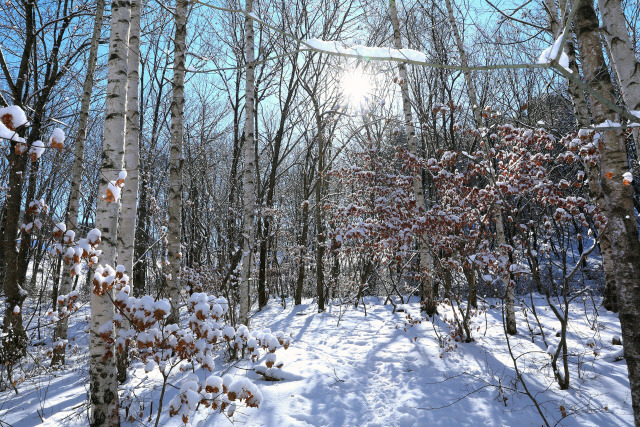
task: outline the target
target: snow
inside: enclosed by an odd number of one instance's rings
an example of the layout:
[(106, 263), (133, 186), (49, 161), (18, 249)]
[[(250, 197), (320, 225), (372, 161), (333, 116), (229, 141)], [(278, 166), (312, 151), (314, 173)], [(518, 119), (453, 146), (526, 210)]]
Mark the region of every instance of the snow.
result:
[(63, 144), (65, 140), (65, 134), (63, 130), (59, 128), (54, 128), (51, 135), (49, 143), (55, 142), (55, 143), (59, 144)]
[(87, 233), (87, 239), (89, 243), (94, 244), (99, 241), (101, 237), (101, 233), (99, 229), (95, 228), (94, 228)]
[(98, 332), (101, 334), (108, 334), (112, 332), (113, 332), (113, 323), (110, 321), (105, 323), (99, 327)]
[[(550, 46), (543, 51), (538, 60), (538, 64), (545, 64), (553, 62), (557, 58), (559, 49), (561, 44), (564, 37), (564, 32), (556, 40), (553, 45)], [(572, 73), (572, 71), (569, 67), (569, 58), (567, 54), (563, 50), (557, 63), (562, 67), (568, 72)]]
[(110, 181), (108, 185), (108, 189), (107, 191), (111, 193), (115, 202), (119, 201), (121, 193), (121, 188), (117, 183), (117, 181)]
[(171, 310), (171, 306), (169, 300), (167, 299), (163, 299), (156, 301), (154, 304), (155, 311), (160, 311), (166, 314), (167, 315), (169, 314)]
[[(5, 116), (7, 116), (7, 121), (11, 120), (11, 128), (15, 129), (20, 126), (24, 125), (28, 123), (26, 116), (24, 112), (20, 107), (14, 105), (9, 107), (0, 108), (0, 118), (2, 118), (2, 122), (5, 122)], [(9, 128), (6, 125), (5, 128)]]
[[(276, 339), (293, 334), (293, 343), (289, 349), (266, 354), (257, 366), (247, 360), (230, 362), (223, 357), (216, 359), (214, 372), (201, 369), (183, 372), (166, 391), (164, 408), (180, 406), (180, 389), (184, 392), (185, 404), (196, 407), (205, 390), (198, 392), (198, 381), (211, 393), (224, 387), (236, 392), (234, 422), (248, 426), (460, 426), (493, 425), (540, 426), (542, 422), (532, 403), (515, 384), (515, 371), (506, 348), (499, 300), (487, 300), (487, 312), (473, 321), (475, 342), (457, 344), (456, 348), (443, 350), (433, 330), (435, 326), (446, 338), (449, 328), (443, 320), (451, 317), (451, 309), (441, 305), (436, 321), (407, 326), (407, 315), (419, 318), (419, 304), (415, 298), (402, 305), (405, 312), (393, 312), (392, 305), (382, 305), (381, 299), (366, 296), (367, 317), (361, 307), (331, 305), (325, 313), (317, 313), (317, 305), (309, 300), (296, 307), (289, 299), (285, 308), (271, 300), (265, 308), (252, 316), (252, 339)], [(581, 376), (576, 375), (577, 363), (572, 364), (571, 389), (561, 392), (554, 381), (547, 349), (539, 334), (533, 335), (526, 329), (524, 305), (518, 305), (516, 313), (520, 331), (509, 340), (531, 392), (535, 395), (552, 425), (573, 426), (633, 425), (627, 369), (620, 346), (610, 343), (621, 334), (617, 315), (599, 309), (597, 334), (587, 323), (595, 314), (590, 305), (574, 304), (570, 310), (569, 350), (581, 357)], [(68, 354), (68, 366), (51, 377), (45, 368), (40, 375), (26, 377), (18, 386), (18, 396), (12, 390), (0, 391), (0, 420), (16, 427), (39, 425), (62, 425), (74, 427), (86, 425), (86, 403), (89, 364), (88, 341), (89, 307), (85, 306), (70, 321), (68, 347), (79, 349)], [(131, 379), (121, 389), (121, 399), (130, 398), (148, 415), (151, 399), (155, 411), (166, 364), (134, 362)], [(557, 347), (559, 340), (554, 333), (560, 326), (543, 298), (534, 294), (537, 311), (549, 345)], [(226, 416), (200, 410), (190, 422), (194, 425), (228, 425)], [(245, 408), (241, 397), (249, 391), (260, 403), (258, 408)], [(170, 418), (166, 412), (161, 416), (160, 425), (181, 426), (179, 417)], [(30, 348), (34, 357), (47, 361), (45, 347)], [(265, 368), (264, 361), (274, 358), (283, 368)], [(259, 371), (268, 373), (282, 381), (265, 381)], [(564, 406), (569, 415), (564, 420), (558, 406)], [(141, 425), (123, 418), (122, 426)], [(238, 327), (235, 335), (244, 333), (244, 328)], [(112, 331), (110, 323), (103, 332)], [(281, 336), (273, 331), (286, 331)]]
[(146, 365), (145, 367), (145, 371), (147, 372), (151, 372), (155, 370), (158, 366), (156, 362), (154, 360), (150, 360)]
[(412, 61), (413, 62), (427, 62), (427, 57), (424, 53), (411, 49), (397, 49), (386, 47), (372, 47), (357, 45), (350, 47), (345, 47), (336, 41), (327, 41), (314, 38), (308, 39), (303, 42), (314, 50), (328, 53), (352, 55), (368, 58), (387, 58)]
[(38, 141), (33, 142), (33, 143), (29, 151), (29, 155), (35, 156), (35, 160), (41, 157), (45, 150), (45, 147), (43, 142), (38, 140)]
[(621, 124), (608, 119), (603, 122), (596, 125), (594, 126), (597, 128), (610, 128), (608, 127), (614, 128), (621, 127)]
[(0, 138), (5, 139), (11, 140), (16, 142), (24, 144), (25, 143), (25, 139), (18, 136), (16, 132), (11, 130), (5, 126), (1, 121), (0, 124)]

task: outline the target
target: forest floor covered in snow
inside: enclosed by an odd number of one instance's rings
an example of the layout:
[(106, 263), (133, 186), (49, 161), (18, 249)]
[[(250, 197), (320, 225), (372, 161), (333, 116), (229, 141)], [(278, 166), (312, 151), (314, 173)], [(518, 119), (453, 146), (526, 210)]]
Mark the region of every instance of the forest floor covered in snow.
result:
[[(518, 380), (505, 338), (499, 301), (485, 301), (489, 306), (472, 320), (474, 341), (467, 344), (448, 340), (450, 329), (444, 319), (452, 316), (451, 310), (442, 305), (433, 322), (407, 324), (407, 315), (420, 319), (418, 301), (398, 305), (399, 312), (377, 298), (366, 298), (366, 314), (363, 306), (332, 305), (327, 312), (319, 313), (313, 301), (295, 307), (289, 299), (285, 308), (276, 299), (250, 320), (252, 329), (282, 330), (293, 335), (291, 348), (277, 350), (277, 360), (283, 362), (283, 381), (267, 382), (254, 372), (249, 360), (231, 363), (221, 358), (216, 361), (221, 373), (247, 377), (256, 383), (264, 397), (260, 408), (239, 407), (232, 420), (239, 426), (367, 426), (484, 425), (541, 426), (543, 422), (534, 404)], [(568, 332), (571, 373), (571, 388), (561, 391), (554, 380), (547, 348), (539, 335), (532, 335), (527, 324), (537, 333), (529, 310), (521, 304), (517, 313), (519, 332), (509, 343), (528, 390), (535, 399), (551, 425), (576, 426), (632, 425), (633, 419), (626, 365), (620, 356), (622, 347), (611, 343), (621, 333), (617, 316), (598, 307), (597, 319), (593, 303), (588, 301), (572, 304)], [(71, 320), (68, 365), (62, 370), (50, 371), (46, 354), (50, 342), (30, 347), (29, 360), (19, 372), (18, 394), (9, 389), (0, 393), (0, 426), (65, 425), (87, 425), (88, 365), (88, 309), (85, 305)], [(162, 380), (160, 375), (147, 374), (140, 362), (122, 391), (121, 400), (143, 416), (128, 425), (154, 425)], [(536, 298), (536, 309), (550, 347), (557, 345), (559, 323), (542, 298)], [(222, 414), (200, 411), (190, 421), (195, 425), (231, 425), (231, 420)], [(177, 417), (169, 418), (166, 408), (176, 389), (170, 386), (164, 399), (165, 410), (159, 425), (182, 425)], [(179, 385), (179, 375), (172, 380)]]

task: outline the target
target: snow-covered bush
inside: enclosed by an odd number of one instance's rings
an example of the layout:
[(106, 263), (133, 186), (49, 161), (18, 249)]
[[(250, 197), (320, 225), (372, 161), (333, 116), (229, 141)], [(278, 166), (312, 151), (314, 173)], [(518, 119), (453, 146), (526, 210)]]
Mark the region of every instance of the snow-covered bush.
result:
[[(174, 324), (168, 322), (171, 306), (168, 299), (155, 299), (148, 295), (137, 298), (130, 295), (129, 279), (122, 266), (115, 267), (97, 265), (93, 281), (93, 292), (99, 295), (111, 290), (115, 292), (114, 303), (117, 309), (114, 320), (118, 336), (112, 336), (112, 324), (102, 325), (101, 336), (105, 342), (115, 344), (115, 350), (123, 354), (127, 348), (130, 356), (144, 362), (146, 372), (159, 372), (164, 380), (163, 389), (170, 381), (177, 380), (179, 372), (215, 371), (214, 359), (221, 353), (225, 353), (229, 359), (249, 356), (255, 361), (259, 358), (261, 349), (274, 357), (275, 351), (280, 348), (288, 348), (291, 341), (290, 337), (281, 332), (272, 333), (267, 330), (260, 332), (252, 332), (244, 325), (235, 328), (226, 323), (229, 306), (225, 298), (197, 292), (190, 295), (187, 305), (187, 315)], [(235, 379), (211, 375), (202, 381), (201, 376), (192, 374), (181, 380), (178, 386), (180, 392), (169, 402), (169, 416), (180, 416), (185, 424), (199, 405), (232, 416), (238, 402), (251, 407), (258, 407), (263, 398), (256, 386), (247, 379)], [(162, 401), (157, 408), (162, 411)]]

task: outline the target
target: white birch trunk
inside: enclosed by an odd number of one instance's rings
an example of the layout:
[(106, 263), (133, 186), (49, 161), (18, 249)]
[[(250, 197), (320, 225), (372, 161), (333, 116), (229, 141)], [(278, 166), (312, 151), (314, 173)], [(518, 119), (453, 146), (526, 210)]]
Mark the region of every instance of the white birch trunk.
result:
[[(482, 108), (479, 104), (472, 74), (470, 70), (464, 70), (463, 73), (467, 89), (469, 100), (471, 104), (475, 124), (477, 128), (482, 127), (482, 115), (481, 110)], [(460, 58), (461, 64), (464, 67), (468, 67), (468, 61), (462, 38), (459, 31), (454, 15), (451, 0), (447, 0), (445, 1), (448, 14), (448, 19), (453, 33)]]
[[(577, 123), (582, 128), (590, 127), (590, 116), (585, 96), (583, 90), (578, 87), (575, 82), (569, 80), (568, 85), (569, 92), (571, 96)], [(544, 3), (548, 10), (549, 16), (549, 20), (552, 36), (554, 40), (558, 38), (563, 30), (561, 26), (558, 11), (555, 0), (544, 0)], [(573, 39), (573, 32), (570, 28), (566, 41), (566, 50), (570, 60), (569, 65), (572, 72), (578, 76), (580, 72), (575, 57), (575, 49)], [(561, 10), (565, 10), (566, 6), (566, 0), (560, 0), (559, 3)]]
[[(601, 208), (608, 220), (607, 227), (608, 232), (600, 235), (601, 240), (608, 240), (615, 262), (615, 277), (625, 357), (628, 370), (635, 424), (640, 426), (640, 344), (640, 330), (637, 326), (640, 322), (640, 244), (633, 203), (633, 187), (623, 183), (623, 174), (629, 171), (624, 132), (620, 130), (610, 130), (601, 132), (598, 142), (601, 161), (601, 181), (603, 197)], [(574, 25), (578, 40), (585, 82), (598, 91), (612, 103), (615, 103), (613, 87), (603, 53), (599, 35), (598, 19), (592, 4), (583, 0), (576, 11)], [(591, 105), (595, 123), (601, 123), (608, 119), (619, 123), (618, 115), (601, 103), (594, 99)]]
[[(242, 278), (239, 291), (239, 323), (248, 325), (249, 321), (248, 317), (250, 306), (250, 280), (254, 241), (254, 232), (253, 228), (255, 212), (255, 185), (254, 178), (255, 162), (254, 137), (255, 99), (254, 76), (255, 61), (253, 20), (246, 15), (245, 20), (245, 45), (246, 79), (245, 95), (244, 158), (243, 186), (244, 194), (243, 256), (242, 261)], [(250, 14), (253, 10), (253, 0), (246, 0), (246, 11)]]
[(140, 0), (131, 0), (131, 23), (129, 35), (127, 95), (125, 150), (124, 166), (127, 173), (126, 183), (121, 193), (121, 210), (118, 237), (118, 264), (123, 265), (130, 278), (129, 285), (133, 287), (131, 279), (133, 270), (134, 256), (135, 232), (137, 215), (139, 152), (139, 138), (140, 134), (139, 121), (139, 104), (138, 100), (139, 82), (140, 47), (140, 24), (141, 4)]
[[(408, 139), (409, 150), (412, 155), (417, 158), (418, 156), (414, 125), (412, 115), (411, 105), (409, 96), (407, 71), (405, 63), (400, 62), (398, 66), (400, 82), (404, 82), (400, 85), (403, 104), (403, 111), (405, 118), (404, 128)], [(428, 236), (424, 235), (420, 237), (419, 249), (420, 257), (420, 268), (423, 275), (433, 273), (433, 261), (429, 246)], [(432, 315), (436, 312), (435, 300), (430, 280), (424, 277), (422, 279), (422, 294), (425, 305), (425, 309), (428, 315)], [(395, 0), (389, 0), (389, 7), (393, 29), (394, 39), (394, 47), (397, 49), (402, 49), (402, 42), (396, 4)], [(426, 205), (421, 175), (418, 174), (413, 176), (412, 185), (417, 207), (422, 211), (426, 210)]]
[[(599, 247), (601, 255), (605, 277), (605, 290), (603, 296), (603, 306), (608, 310), (617, 311), (617, 299), (615, 289), (615, 262), (613, 261), (611, 249), (609, 243), (610, 239), (606, 238), (600, 240)], [(584, 91), (578, 87), (575, 82), (569, 80), (568, 85), (569, 93), (572, 99), (578, 125), (582, 128), (590, 127), (591, 123), (589, 111), (586, 101)], [(602, 189), (600, 183), (600, 172), (599, 165), (593, 166), (586, 163), (584, 165), (587, 174), (589, 195), (594, 202), (601, 204), (603, 199)], [(545, 0), (545, 4), (549, 10), (550, 14), (550, 24), (554, 39), (557, 39), (562, 31), (559, 20), (556, 6), (554, 0)], [(579, 75), (580, 71), (575, 58), (575, 50), (573, 40), (573, 30), (567, 37), (567, 51), (570, 61), (569, 65), (571, 70), (575, 75)], [(564, 10), (566, 7), (566, 0), (560, 0), (560, 7)], [(600, 232), (602, 233), (608, 233), (608, 228)]]
[[(85, 78), (78, 121), (78, 133), (76, 137), (72, 170), (72, 175), (67, 214), (67, 229), (76, 231), (79, 211), (80, 190), (82, 181), (84, 146), (86, 140), (90, 105), (92, 95), (99, 40), (102, 28), (105, 5), (105, 0), (97, 0), (96, 7), (96, 12)], [(59, 295), (66, 295), (71, 291), (73, 279), (70, 275), (71, 264), (64, 263)], [(61, 319), (56, 324), (54, 332), (54, 341), (67, 339), (68, 319)], [(51, 365), (65, 364), (65, 347), (55, 346)]]
[[(127, 50), (130, 15), (130, 3), (126, 0), (113, 0), (111, 7), (111, 32), (110, 36), (104, 128), (100, 179), (99, 186), (101, 195), (106, 192), (109, 181), (116, 181), (123, 167), (126, 100), (127, 94)], [(119, 425), (117, 374), (114, 346), (105, 342), (99, 334), (105, 331), (104, 326), (111, 324), (113, 335), (113, 326), (114, 306), (108, 293), (99, 296), (91, 292), (90, 353), (90, 374), (91, 422), (92, 426), (111, 425)], [(116, 250), (118, 218), (118, 203), (108, 203), (104, 198), (98, 197), (95, 226), (102, 230), (101, 263), (114, 265), (116, 260)]]
[(185, 73), (188, 0), (179, 0), (176, 2), (175, 17), (176, 31), (174, 41), (173, 96), (171, 107), (171, 133), (170, 166), (169, 214), (168, 237), (168, 259), (171, 274), (167, 281), (168, 292), (171, 303), (171, 313), (169, 319), (170, 323), (177, 323), (179, 318), (181, 262), (182, 190), (183, 184), (182, 174), (183, 156), (182, 150), (184, 127), (184, 87)]
[[(609, 49), (612, 64), (619, 82), (622, 96), (627, 108), (631, 111), (635, 111), (639, 117), (638, 122), (640, 122), (640, 62), (637, 57), (627, 29), (625, 17), (622, 9), (621, 0), (598, 0), (599, 9), (602, 15), (603, 27), (602, 31)], [(636, 128), (633, 133), (636, 144), (636, 150), (637, 158), (640, 159), (640, 131)]]
[[(133, 289), (134, 284), (132, 280), (133, 276), (134, 250), (137, 213), (139, 166), (139, 107), (138, 96), (139, 84), (141, 0), (131, 0), (131, 15), (127, 64), (128, 64), (126, 122), (124, 167), (127, 172), (127, 179), (121, 195), (121, 202), (120, 219), (117, 244), (118, 264), (123, 265), (129, 277), (129, 286)], [(118, 382), (123, 383), (127, 380), (128, 360), (128, 348), (125, 347), (123, 352), (117, 352)], [(129, 321), (124, 319), (125, 330), (130, 327)]]

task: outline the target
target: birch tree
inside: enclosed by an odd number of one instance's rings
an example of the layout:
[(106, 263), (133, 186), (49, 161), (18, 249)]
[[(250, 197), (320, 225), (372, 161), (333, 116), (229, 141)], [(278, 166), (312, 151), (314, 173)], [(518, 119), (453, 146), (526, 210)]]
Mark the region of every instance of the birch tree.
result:
[[(609, 48), (611, 59), (620, 87), (621, 94), (627, 108), (640, 118), (640, 64), (626, 26), (626, 20), (622, 8), (622, 0), (598, 0), (598, 4), (602, 17), (602, 32)], [(634, 129), (634, 136), (636, 143), (636, 156), (640, 160), (640, 135), (638, 129)]]
[[(253, 19), (246, 15), (245, 20), (245, 59), (246, 65), (245, 88), (245, 114), (244, 137), (244, 164), (243, 181), (244, 199), (242, 277), (239, 292), (239, 323), (248, 325), (249, 321), (248, 316), (250, 305), (250, 281), (254, 240), (253, 226), (255, 215), (255, 180), (254, 175), (256, 158), (254, 146), (255, 94), (254, 72), (255, 66)], [(251, 14), (253, 10), (253, 0), (247, 0), (245, 7), (247, 13)]]
[[(608, 310), (617, 312), (617, 299), (615, 287), (615, 264), (611, 250), (610, 243), (611, 239), (607, 238), (599, 240), (599, 245), (605, 277), (605, 287), (603, 295), (603, 306)], [(582, 128), (588, 128), (591, 124), (590, 116), (583, 89), (579, 88), (575, 82), (569, 80), (568, 87), (574, 108), (578, 125)], [(588, 188), (591, 199), (601, 204), (603, 195), (600, 183), (600, 170), (599, 165), (591, 165), (587, 163), (585, 169), (588, 176)], [(548, 11), (550, 24), (554, 39), (560, 36), (561, 28), (555, 3), (551, 0), (545, 0), (545, 5)], [(573, 30), (567, 36), (567, 51), (570, 61), (569, 65), (572, 73), (579, 76), (580, 72), (575, 59), (575, 51)], [(567, 0), (560, 0), (560, 8), (566, 9)], [(600, 233), (605, 235), (610, 230), (606, 229)]]
[[(118, 264), (123, 266), (125, 271), (131, 277), (133, 272), (139, 177), (139, 134), (140, 134), (138, 93), (139, 89), (140, 41), (140, 34), (141, 4), (140, 0), (131, 0), (131, 14), (127, 62), (127, 95), (126, 118), (125, 149), (124, 167), (127, 172), (127, 184), (121, 192), (121, 210), (117, 244)], [(128, 348), (123, 352), (117, 354), (118, 379), (121, 384), (126, 381), (128, 364)], [(129, 284), (130, 288), (136, 285), (130, 279)], [(125, 324), (129, 323), (125, 319)]]
[[(101, 192), (106, 191), (110, 182), (118, 179), (124, 163), (125, 133), (125, 115), (127, 104), (127, 48), (131, 11), (131, 3), (127, 0), (114, 0), (111, 5), (111, 35), (110, 33), (103, 144), (99, 187)], [(90, 345), (90, 374), (91, 426), (119, 425), (119, 414), (117, 372), (113, 343), (102, 339), (105, 334), (114, 335), (113, 325), (114, 309), (111, 295), (107, 292), (100, 295), (92, 291), (91, 296)], [(118, 202), (111, 203), (104, 197), (99, 197), (96, 210), (95, 223), (102, 231), (101, 246), (102, 253), (100, 261), (104, 264), (115, 265), (117, 250), (118, 215)]]
[[(434, 300), (433, 289), (428, 279), (424, 277), (425, 274), (431, 274), (433, 269), (433, 262), (429, 247), (428, 236), (425, 235), (420, 237), (419, 247), (420, 259), (420, 269), (423, 276), (421, 288), (422, 298), (425, 304), (425, 308), (428, 315), (433, 315), (436, 311), (435, 298)], [(416, 139), (411, 108), (411, 102), (409, 97), (407, 69), (405, 63), (401, 62), (398, 65), (399, 79), (401, 90), (404, 119), (404, 126), (408, 141), (409, 150), (412, 156), (418, 157)], [(402, 49), (402, 42), (396, 4), (395, 0), (389, 0), (389, 9), (393, 31), (394, 47), (397, 49)], [(414, 195), (418, 209), (423, 212), (426, 208), (426, 204), (420, 175), (414, 175), (413, 180), (413, 187)]]
[[(105, 0), (97, 0), (95, 17), (87, 65), (87, 69), (83, 86), (82, 96), (78, 122), (78, 131), (75, 142), (71, 181), (67, 212), (67, 230), (77, 230), (79, 209), (80, 194), (83, 172), (84, 148), (87, 137), (87, 131), (89, 119), (89, 111), (93, 90), (97, 59), (98, 46), (102, 28), (105, 4)], [(60, 292), (63, 296), (71, 291), (73, 279), (70, 274), (71, 264), (64, 263)], [(54, 342), (67, 339), (67, 331), (68, 319), (64, 318), (57, 321), (54, 333)], [(52, 365), (65, 363), (65, 347), (58, 345), (54, 347)]]
[(179, 316), (181, 261), (182, 217), (182, 190), (183, 184), (182, 175), (183, 153), (182, 149), (184, 130), (184, 90), (185, 72), (188, 1), (178, 0), (176, 4), (175, 15), (175, 23), (176, 29), (174, 41), (173, 96), (171, 107), (171, 136), (170, 159), (169, 217), (168, 238), (168, 258), (171, 274), (167, 281), (168, 292), (171, 303), (171, 314), (168, 320), (173, 323), (177, 323)]
[[(122, 191), (121, 200), (121, 212), (118, 236), (118, 263), (124, 266), (126, 272), (130, 274), (133, 270), (136, 221), (137, 214), (139, 153), (140, 120), (138, 96), (139, 88), (140, 40), (140, 26), (141, 4), (140, 0), (131, 0), (131, 23), (129, 35), (128, 53), (127, 62), (128, 66), (127, 85), (126, 125), (124, 166), (127, 173), (127, 183)], [(129, 281), (130, 286), (136, 285)]]
[[(617, 290), (619, 311), (624, 345), (624, 353), (628, 368), (634, 416), (636, 425), (640, 425), (640, 344), (640, 331), (637, 326), (640, 321), (640, 244), (633, 202), (633, 186), (625, 184), (623, 175), (629, 171), (629, 167), (625, 142), (624, 131), (615, 129), (598, 132), (595, 136), (600, 151), (601, 165), (601, 180), (603, 199), (600, 206), (608, 221), (607, 225), (608, 233), (601, 234), (600, 238), (611, 246), (613, 259), (616, 260), (614, 277)], [(610, 75), (606, 64), (598, 31), (599, 23), (593, 5), (588, 0), (578, 2), (574, 23), (586, 83), (596, 90), (611, 104), (615, 105), (614, 93)], [(620, 121), (617, 113), (600, 101), (592, 98), (592, 113), (595, 124)], [(574, 7), (577, 0), (573, 0)]]

